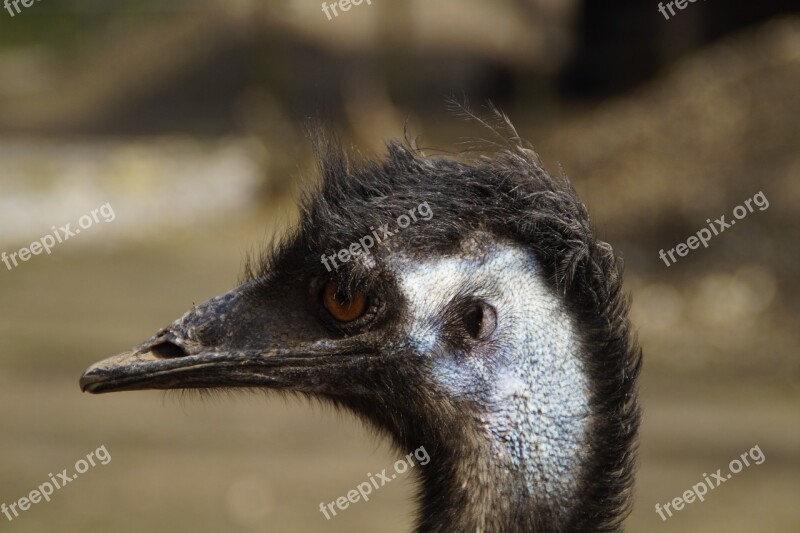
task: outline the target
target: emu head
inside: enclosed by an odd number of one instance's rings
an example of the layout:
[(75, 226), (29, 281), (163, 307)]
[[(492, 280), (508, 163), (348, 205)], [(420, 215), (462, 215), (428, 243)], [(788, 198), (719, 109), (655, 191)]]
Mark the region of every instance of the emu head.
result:
[(639, 417), (636, 389), (641, 354), (629, 332), (626, 300), (621, 291), (621, 266), (610, 247), (594, 237), (585, 208), (565, 178), (551, 178), (508, 123), (503, 147), (468, 161), (429, 157), (400, 143), (390, 143), (384, 160), (371, 160), (344, 154), (336, 145), (318, 138), (321, 185), (304, 200), (297, 230), (248, 269), (247, 280), (240, 286), (193, 309), (134, 349), (91, 366), (81, 378), (81, 389), (94, 393), (147, 389), (251, 387), (303, 393), (348, 409), (391, 437), (404, 453), (423, 445), (432, 459), (418, 471), (421, 478), (419, 531), (617, 531), (627, 511), (634, 467), (634, 443)]

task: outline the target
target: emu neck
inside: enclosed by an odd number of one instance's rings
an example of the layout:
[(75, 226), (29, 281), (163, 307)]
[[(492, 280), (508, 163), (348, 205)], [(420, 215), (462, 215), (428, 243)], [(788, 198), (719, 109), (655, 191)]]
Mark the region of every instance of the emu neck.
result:
[(455, 531), (488, 533), (497, 531), (534, 533), (560, 531), (568, 524), (572, 509), (570, 505), (549, 499), (545, 493), (530, 490), (524, 473), (514, 470), (508, 459), (498, 458), (479, 432), (464, 431), (461, 435), (450, 435), (450, 439), (431, 456), (431, 461), (419, 471), (421, 475), (421, 504), (416, 532), (420, 533), (447, 532)]

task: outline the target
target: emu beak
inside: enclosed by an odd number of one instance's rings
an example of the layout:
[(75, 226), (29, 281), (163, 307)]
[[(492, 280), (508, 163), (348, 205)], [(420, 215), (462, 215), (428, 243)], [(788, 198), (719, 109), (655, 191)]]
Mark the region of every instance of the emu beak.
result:
[(80, 379), (81, 389), (86, 392), (97, 393), (131, 390), (158, 389), (237, 387), (261, 387), (299, 391), (335, 394), (336, 381), (349, 375), (366, 357), (366, 347), (346, 339), (331, 339), (324, 329), (300, 310), (295, 310), (298, 296), (279, 284), (270, 284), (272, 288), (254, 298), (247, 284), (196, 307), (138, 347), (94, 364), (85, 371)]

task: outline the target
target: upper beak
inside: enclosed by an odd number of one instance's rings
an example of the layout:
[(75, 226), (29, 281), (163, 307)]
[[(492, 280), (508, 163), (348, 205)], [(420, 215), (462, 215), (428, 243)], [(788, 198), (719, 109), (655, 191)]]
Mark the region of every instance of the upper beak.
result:
[(303, 321), (296, 315), (284, 312), (280, 294), (269, 309), (253, 308), (252, 299), (243, 295), (247, 287), (241, 287), (196, 307), (134, 349), (101, 361), (89, 367), (80, 378), (81, 390), (92, 393), (148, 389), (244, 387), (290, 388), (297, 391), (324, 392), (337, 381), (337, 377), (347, 378), (347, 367), (365, 359), (364, 346), (354, 344), (345, 339), (331, 339), (310, 321)]
[(237, 365), (236, 358), (226, 354), (204, 353), (193, 355), (174, 356), (169, 344), (157, 343), (149, 348), (143, 347), (122, 353), (96, 363), (89, 367), (80, 378), (80, 387), (84, 392), (99, 393), (128, 390), (184, 388), (199, 388), (227, 385), (220, 378), (223, 368)]

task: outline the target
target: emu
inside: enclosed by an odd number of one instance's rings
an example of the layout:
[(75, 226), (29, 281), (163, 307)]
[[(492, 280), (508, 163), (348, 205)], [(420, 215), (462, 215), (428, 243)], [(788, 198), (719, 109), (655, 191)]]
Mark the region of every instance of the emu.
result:
[[(320, 133), (314, 136), (322, 183), (302, 199), (300, 223), (280, 244), (247, 264), (245, 280), (238, 288), (201, 304), (130, 351), (94, 364), (80, 378), (81, 389), (93, 393), (148, 389), (260, 388), (303, 394), (349, 410), (390, 438), (403, 455), (424, 446), (431, 460), (420, 469), (418, 532), (488, 532), (621, 531), (630, 507), (640, 413), (637, 386), (642, 354), (628, 321), (628, 300), (622, 289), (622, 262), (609, 245), (595, 237), (586, 208), (565, 176), (551, 177), (505, 115), (494, 109), (488, 120), (477, 117), (493, 136), (480, 154), (455, 157), (427, 156), (412, 142), (390, 141), (383, 159), (368, 158), (346, 150)], [(370, 249), (354, 247), (352, 256), (328, 270), (320, 259), (359, 241), (388, 223), (393, 235)], [(433, 216), (397, 229), (394, 221), (426, 202)]]

